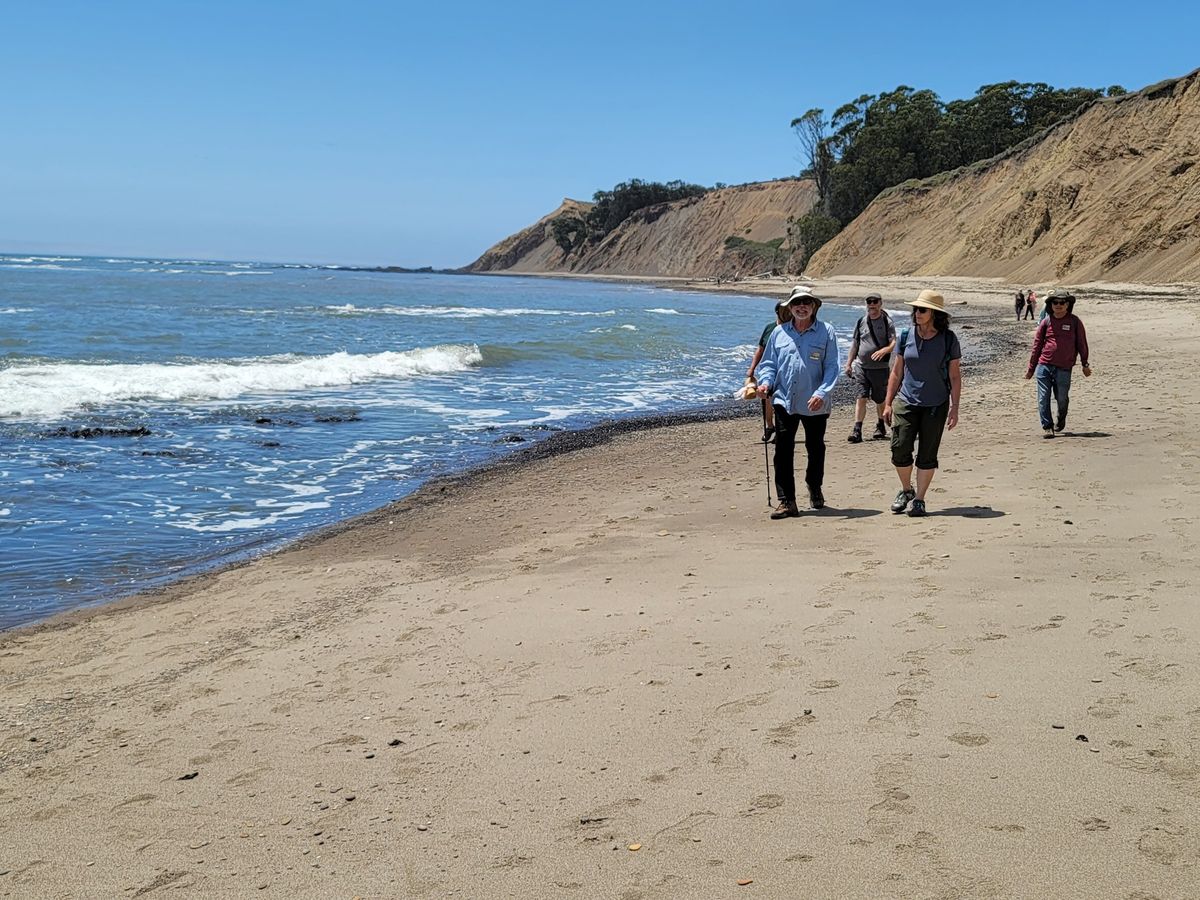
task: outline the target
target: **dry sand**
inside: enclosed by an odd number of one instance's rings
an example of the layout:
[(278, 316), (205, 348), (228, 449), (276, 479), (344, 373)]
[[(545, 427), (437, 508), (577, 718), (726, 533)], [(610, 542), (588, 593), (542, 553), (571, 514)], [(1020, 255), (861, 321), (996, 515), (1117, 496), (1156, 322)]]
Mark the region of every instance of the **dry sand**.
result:
[[(1169, 297), (1081, 299), (1096, 376), (1075, 381), (1069, 437), (1040, 439), (1032, 383), (1022, 380), (1030, 323), (1012, 324), (1007, 285), (954, 280), (945, 292), (988, 314), (960, 333), (967, 346), (985, 329), (1015, 347), (985, 376), (966, 367), (961, 426), (946, 438), (925, 521), (886, 512), (896, 486), (885, 443), (845, 444), (851, 408), (837, 407), (830, 428), (826, 510), (783, 522), (768, 521), (762, 448), (755, 419), (666, 427), (430, 491), (336, 535), (127, 604), (0, 637), (0, 897), (548, 897), (1179, 898), (1200, 896), (1200, 619), (1195, 610), (1200, 476), (1192, 353), (1199, 306)], [(913, 295), (924, 284), (872, 281), (889, 297)], [(868, 283), (856, 278), (818, 287), (852, 296)]]

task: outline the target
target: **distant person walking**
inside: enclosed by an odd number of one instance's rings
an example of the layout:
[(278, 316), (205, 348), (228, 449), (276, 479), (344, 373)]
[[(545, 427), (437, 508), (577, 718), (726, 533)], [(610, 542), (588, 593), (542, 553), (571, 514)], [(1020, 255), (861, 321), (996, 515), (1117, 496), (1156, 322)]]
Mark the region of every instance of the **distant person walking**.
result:
[[(893, 428), (891, 446), (892, 460), (902, 486), (890, 508), (897, 515), (908, 509), (908, 516), (919, 517), (927, 515), (925, 497), (938, 465), (938, 452), (944, 430), (956, 428), (961, 394), (960, 347), (957, 337), (949, 327), (950, 318), (942, 295), (932, 290), (922, 290), (916, 301), (907, 302), (912, 308), (912, 327), (902, 330), (892, 367), (884, 409), (884, 418)], [(914, 445), (916, 449), (916, 482), (913, 486)]]
[(1026, 306), (1026, 297), (1023, 290), (1018, 290), (1015, 296), (1015, 311), (1016, 319), (1020, 321)]
[[(762, 333), (755, 353), (747, 373), (746, 380), (749, 385), (755, 383), (755, 370), (762, 357), (767, 340), (773, 331), (778, 327), (791, 319), (786, 299), (778, 302), (775, 306), (776, 321), (767, 326)], [(772, 404), (764, 398), (763, 402), (764, 418), (764, 430), (762, 438), (763, 443), (769, 442), (774, 433), (774, 415)]]
[(1025, 315), (1021, 318), (1033, 320), (1035, 318), (1036, 306), (1036, 293), (1031, 289), (1027, 292), (1026, 299), (1026, 304)]
[(805, 479), (812, 509), (822, 509), (825, 503), (822, 490), (825, 464), (825, 434), (831, 407), (829, 396), (839, 376), (840, 364), (837, 340), (832, 325), (819, 321), (817, 315), (822, 301), (805, 286), (795, 286), (786, 303), (792, 320), (770, 332), (757, 368), (758, 393), (761, 398), (771, 397), (776, 431), (774, 456), (775, 482), (779, 504), (771, 514), (772, 520), (799, 516), (794, 470), (794, 451), (798, 431), (803, 428), (807, 460)]
[[(1081, 361), (1083, 375), (1090, 378), (1089, 351), (1085, 329), (1081, 320), (1073, 312), (1076, 298), (1066, 290), (1055, 290), (1048, 295), (1045, 302), (1051, 314), (1040, 321), (1036, 330), (1026, 376), (1027, 380), (1036, 376), (1039, 416), (1044, 438), (1051, 439), (1065, 428), (1069, 405), (1069, 395), (1073, 368), (1077, 358)], [(1052, 422), (1050, 404), (1052, 393), (1056, 404), (1057, 419)]]
[(886, 395), (890, 356), (896, 341), (895, 326), (890, 316), (883, 312), (882, 300), (879, 294), (870, 294), (865, 299), (867, 313), (857, 321), (847, 356), (845, 374), (852, 377), (856, 390), (855, 424), (847, 440), (851, 443), (862, 443), (862, 430), (869, 398), (876, 404), (877, 424), (872, 438), (876, 440), (886, 439), (887, 434), (883, 416), (883, 406)]

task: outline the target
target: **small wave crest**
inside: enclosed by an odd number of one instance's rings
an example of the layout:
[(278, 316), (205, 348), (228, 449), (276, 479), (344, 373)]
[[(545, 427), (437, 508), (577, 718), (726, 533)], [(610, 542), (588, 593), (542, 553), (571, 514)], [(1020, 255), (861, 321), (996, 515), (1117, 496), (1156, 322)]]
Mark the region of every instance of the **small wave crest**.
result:
[(92, 364), (80, 363), (16, 366), (0, 371), (0, 417), (52, 419), (76, 410), (122, 403), (230, 400), (241, 396), (347, 385), (382, 379), (397, 379), (460, 372), (479, 365), (483, 358), (478, 346), (449, 344), (396, 352), (369, 354), (336, 353), (317, 357), (283, 356), (230, 361), (171, 364)]
[(390, 315), (420, 317), (465, 318), (536, 316), (588, 317), (597, 316), (614, 316), (617, 310), (596, 311), (563, 310), (540, 308), (502, 308), (447, 306), (421, 306), (405, 307), (393, 306), (371, 307), (359, 307), (351, 304), (325, 306), (320, 309), (333, 315), (348, 316)]

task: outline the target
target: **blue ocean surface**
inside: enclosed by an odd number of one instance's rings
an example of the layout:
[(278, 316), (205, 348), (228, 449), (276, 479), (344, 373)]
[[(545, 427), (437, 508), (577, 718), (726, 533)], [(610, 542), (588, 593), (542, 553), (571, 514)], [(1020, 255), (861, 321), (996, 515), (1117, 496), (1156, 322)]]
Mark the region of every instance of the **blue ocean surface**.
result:
[[(124, 595), (284, 542), (399, 499), (436, 475), (483, 463), (562, 430), (583, 428), (614, 418), (691, 409), (730, 395), (740, 385), (760, 332), (773, 317), (771, 299), (661, 290), (639, 284), (554, 279), (408, 274), (254, 263), (0, 254), (0, 629), (67, 609)], [(821, 316), (847, 335), (858, 313), (825, 305)]]

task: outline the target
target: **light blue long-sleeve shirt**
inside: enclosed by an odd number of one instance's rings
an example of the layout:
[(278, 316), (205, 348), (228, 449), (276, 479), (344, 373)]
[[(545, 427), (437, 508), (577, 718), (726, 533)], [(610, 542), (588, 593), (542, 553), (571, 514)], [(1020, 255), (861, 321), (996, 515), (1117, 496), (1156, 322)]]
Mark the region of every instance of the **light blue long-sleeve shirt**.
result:
[[(791, 321), (775, 329), (765, 345), (763, 355), (756, 369), (758, 383), (773, 388), (773, 403), (784, 407), (790, 414), (817, 415), (828, 414), (831, 409), (830, 394), (839, 377), (841, 366), (837, 341), (833, 326), (818, 319), (804, 331), (799, 331)], [(822, 400), (822, 407), (814, 412), (806, 404), (814, 395)]]

